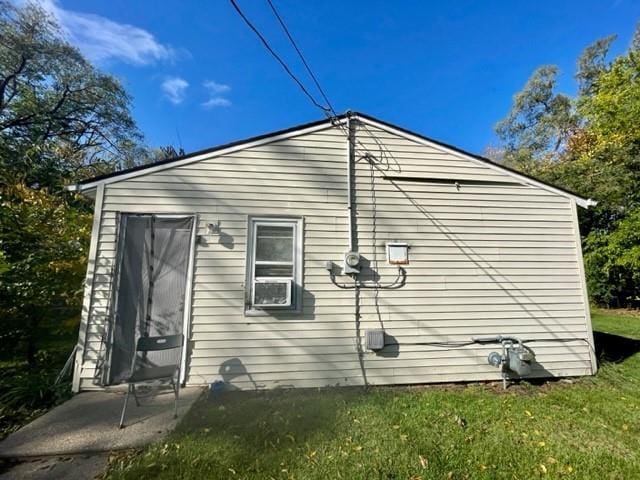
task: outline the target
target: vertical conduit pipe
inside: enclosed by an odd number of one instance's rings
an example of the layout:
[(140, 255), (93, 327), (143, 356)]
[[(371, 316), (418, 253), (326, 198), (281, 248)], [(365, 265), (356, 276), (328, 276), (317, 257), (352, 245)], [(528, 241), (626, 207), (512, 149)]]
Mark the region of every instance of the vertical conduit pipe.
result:
[[(347, 112), (346, 117), (348, 136), (348, 145), (347, 188), (348, 200), (347, 204), (349, 217), (349, 253), (356, 249), (355, 233), (354, 228), (355, 224), (354, 219), (353, 184), (355, 180), (354, 176), (355, 158), (355, 142), (356, 124), (351, 112)], [(364, 362), (364, 352), (362, 344), (360, 306), (360, 290), (358, 282), (357, 275), (353, 275), (354, 287), (354, 297), (355, 309), (354, 313), (356, 349), (363, 380), (365, 386), (368, 386), (368, 382), (366, 370)]]
[(354, 214), (353, 207), (353, 192), (352, 183), (353, 169), (355, 158), (355, 124), (352, 120), (351, 112), (347, 112), (346, 118), (348, 133), (348, 141), (347, 190), (348, 199), (347, 200), (347, 205), (349, 217), (348, 221), (349, 235), (349, 240), (348, 251), (354, 251), (354, 233), (353, 228), (354, 224), (353, 219)]

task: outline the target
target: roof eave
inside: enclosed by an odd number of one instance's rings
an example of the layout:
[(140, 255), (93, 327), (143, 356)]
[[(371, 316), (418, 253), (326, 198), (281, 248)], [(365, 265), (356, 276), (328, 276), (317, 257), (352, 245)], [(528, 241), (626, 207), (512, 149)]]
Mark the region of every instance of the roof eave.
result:
[(94, 188), (101, 183), (110, 183), (134, 176), (144, 175), (162, 169), (170, 168), (212, 156), (218, 156), (228, 152), (250, 147), (254, 144), (262, 144), (293, 136), (331, 127), (341, 122), (346, 118), (347, 114), (343, 114), (334, 119), (325, 119), (300, 125), (293, 127), (264, 134), (197, 151), (187, 154), (149, 164), (137, 166), (132, 168), (114, 172), (87, 179), (76, 184), (65, 187), (66, 190), (80, 192), (90, 188)]
[[(253, 143), (275, 141), (280, 137), (285, 137), (302, 133), (308, 130), (313, 130), (334, 124), (336, 120), (326, 119), (278, 131), (187, 154), (176, 158), (96, 177), (65, 187), (65, 191), (89, 194), (95, 190), (99, 184), (116, 182), (131, 177), (144, 175), (161, 169), (175, 167), (187, 162), (193, 162), (198, 161), (204, 157), (224, 154), (228, 150), (247, 148)], [(586, 209), (598, 205), (595, 200), (581, 197), (574, 193), (544, 182), (496, 163), (489, 159), (466, 151), (459, 148), (383, 121), (371, 116), (358, 112), (349, 112), (339, 116), (337, 121), (342, 121), (348, 117), (358, 117), (362, 120), (370, 122), (384, 129), (390, 129), (399, 134), (418, 142), (427, 142), (468, 158), (473, 161), (480, 162), (492, 168), (497, 169), (512, 176), (525, 184), (535, 187), (544, 189), (571, 199), (579, 206)]]

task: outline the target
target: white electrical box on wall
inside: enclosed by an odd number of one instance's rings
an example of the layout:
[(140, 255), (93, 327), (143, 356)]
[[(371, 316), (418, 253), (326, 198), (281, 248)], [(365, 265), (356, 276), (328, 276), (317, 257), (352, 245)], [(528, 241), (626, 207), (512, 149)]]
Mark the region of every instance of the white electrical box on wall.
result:
[(387, 260), (389, 264), (396, 265), (405, 265), (409, 264), (408, 252), (409, 248), (409, 244), (406, 242), (399, 242), (396, 241), (392, 242), (387, 242), (386, 246), (387, 248)]

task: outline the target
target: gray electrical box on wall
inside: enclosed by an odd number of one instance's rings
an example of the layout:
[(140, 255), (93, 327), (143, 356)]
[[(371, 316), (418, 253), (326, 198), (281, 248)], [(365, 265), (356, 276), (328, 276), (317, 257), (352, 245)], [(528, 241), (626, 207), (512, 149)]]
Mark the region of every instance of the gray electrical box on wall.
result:
[(344, 261), (343, 273), (351, 275), (360, 273), (360, 267), (361, 257), (359, 253), (355, 251), (350, 251), (345, 254)]
[(385, 333), (383, 329), (372, 329), (365, 331), (365, 345), (367, 350), (372, 350), (374, 351), (383, 349), (385, 345)]

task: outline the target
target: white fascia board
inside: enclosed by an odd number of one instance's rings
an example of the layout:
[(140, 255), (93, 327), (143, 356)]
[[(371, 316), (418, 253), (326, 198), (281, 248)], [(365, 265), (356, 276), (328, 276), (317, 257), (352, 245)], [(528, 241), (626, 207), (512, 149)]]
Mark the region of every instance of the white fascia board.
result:
[(89, 188), (84, 188), (80, 189), (79, 187), (83, 187), (83, 185), (72, 184), (62, 187), (65, 191), (82, 193), (85, 197), (94, 198), (96, 194), (97, 190), (98, 184), (94, 185)]
[(562, 196), (574, 200), (576, 204), (586, 209), (597, 204), (594, 200), (580, 197), (543, 183), (511, 171), (491, 162), (480, 160), (464, 153), (430, 141), (415, 135), (402, 131), (368, 118), (357, 116), (358, 120), (362, 122), (390, 133), (441, 151), (486, 167), (501, 173), (506, 174), (527, 185), (545, 190)]
[(84, 184), (75, 184), (66, 186), (65, 190), (72, 192), (84, 192), (94, 189), (101, 184), (105, 185), (118, 182), (185, 165), (247, 149), (256, 147), (290, 138), (333, 128), (339, 124), (346, 123), (342, 120), (332, 123), (329, 119), (324, 123), (301, 129), (262, 138), (258, 140), (237, 144), (230, 147), (210, 152), (206, 152), (178, 160), (174, 162), (168, 162), (163, 164), (142, 169), (98, 180)]

